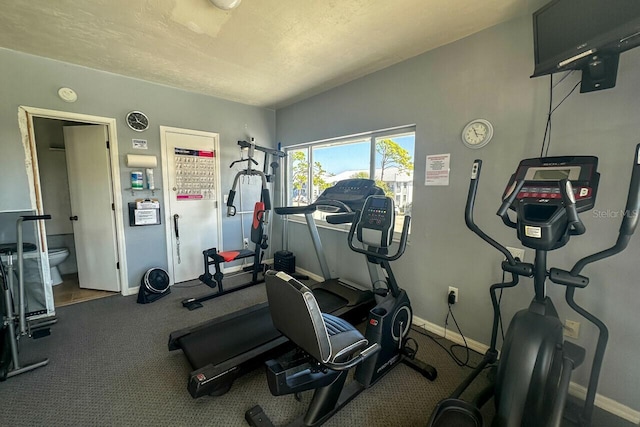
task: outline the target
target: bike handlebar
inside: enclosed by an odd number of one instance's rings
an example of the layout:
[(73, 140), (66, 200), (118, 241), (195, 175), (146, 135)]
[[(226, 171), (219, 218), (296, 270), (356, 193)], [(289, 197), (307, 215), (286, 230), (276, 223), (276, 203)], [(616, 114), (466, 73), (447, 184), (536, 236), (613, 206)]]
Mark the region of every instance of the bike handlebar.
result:
[[(353, 244), (353, 238), (359, 221), (353, 221), (350, 228), (347, 241), (349, 246), (353, 251), (384, 261), (395, 261), (402, 256), (406, 248), (408, 232), (411, 219), (408, 215), (404, 217), (403, 227), (397, 252), (391, 256), (386, 255), (356, 247)], [(357, 210), (354, 217), (359, 218), (361, 212)]]

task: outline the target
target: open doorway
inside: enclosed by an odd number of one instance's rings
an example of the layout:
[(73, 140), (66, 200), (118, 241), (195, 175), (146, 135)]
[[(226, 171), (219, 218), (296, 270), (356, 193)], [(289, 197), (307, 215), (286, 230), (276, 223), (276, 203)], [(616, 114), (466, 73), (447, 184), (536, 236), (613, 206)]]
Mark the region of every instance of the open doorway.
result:
[[(41, 234), (46, 242), (50, 273), (52, 291), (56, 307), (124, 292), (125, 288), (124, 237), (122, 220), (116, 213), (121, 205), (119, 180), (111, 177), (118, 177), (117, 148), (110, 145), (115, 136), (115, 120), (67, 113), (21, 107), (26, 119), (30, 163), (32, 186), (32, 199), (39, 212), (50, 214), (53, 218), (42, 226)], [(21, 128), (24, 140), (26, 130)]]

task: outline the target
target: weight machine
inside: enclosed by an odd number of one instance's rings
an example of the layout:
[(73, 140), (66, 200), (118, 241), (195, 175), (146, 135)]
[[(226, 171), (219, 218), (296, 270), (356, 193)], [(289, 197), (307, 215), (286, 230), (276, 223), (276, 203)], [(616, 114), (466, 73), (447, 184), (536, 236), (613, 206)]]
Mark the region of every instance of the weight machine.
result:
[[(227, 216), (236, 216), (237, 210), (234, 204), (238, 183), (242, 177), (259, 176), (261, 183), (261, 192), (259, 201), (255, 203), (251, 227), (250, 240), (254, 245), (253, 251), (245, 246), (239, 249), (221, 251), (216, 248), (211, 248), (203, 251), (204, 272), (198, 279), (211, 288), (217, 288), (216, 292), (197, 298), (189, 298), (182, 301), (182, 305), (190, 310), (202, 307), (202, 302), (256, 285), (265, 281), (258, 276), (266, 270), (263, 262), (264, 252), (268, 247), (268, 235), (264, 230), (268, 224), (271, 205), (268, 183), (272, 182), (276, 171), (279, 166), (279, 160), (287, 154), (279, 150), (256, 145), (252, 137), (250, 142), (244, 141), (237, 141), (242, 150), (247, 149), (247, 158), (242, 158), (231, 163), (230, 168), (239, 163), (246, 162), (246, 168), (239, 171), (235, 176), (227, 201)], [(243, 271), (250, 271), (252, 276), (249, 282), (234, 287), (230, 289), (225, 289), (223, 283), (222, 263), (248, 259), (253, 258), (253, 265), (243, 268)], [(254, 168), (260, 164), (254, 158), (256, 149), (263, 153), (263, 170)], [(210, 270), (212, 264), (216, 271), (212, 274)], [(270, 163), (270, 157), (274, 159)], [(271, 173), (267, 173), (271, 167)]]

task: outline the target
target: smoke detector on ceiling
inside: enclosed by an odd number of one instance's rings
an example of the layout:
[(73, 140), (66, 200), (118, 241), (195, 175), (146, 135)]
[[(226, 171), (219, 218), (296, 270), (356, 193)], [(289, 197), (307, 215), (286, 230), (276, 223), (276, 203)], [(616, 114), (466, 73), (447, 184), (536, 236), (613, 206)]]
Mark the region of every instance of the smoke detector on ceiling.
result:
[(215, 6), (221, 9), (226, 10), (230, 10), (236, 8), (241, 2), (241, 0), (210, 0), (211, 3)]

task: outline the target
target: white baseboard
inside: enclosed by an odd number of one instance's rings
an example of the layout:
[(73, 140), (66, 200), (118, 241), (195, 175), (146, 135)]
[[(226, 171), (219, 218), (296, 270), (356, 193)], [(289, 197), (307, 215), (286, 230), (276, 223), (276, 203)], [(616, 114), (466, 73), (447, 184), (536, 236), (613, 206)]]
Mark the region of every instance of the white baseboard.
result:
[[(434, 334), (447, 339), (459, 345), (465, 345), (462, 335), (449, 329), (445, 330), (445, 328), (427, 321), (416, 316), (413, 316), (413, 325), (420, 327)], [(473, 350), (483, 355), (488, 350), (489, 346), (474, 340), (465, 337), (468, 347)]]
[[(595, 402), (595, 406), (596, 406), (608, 412), (636, 425), (640, 424), (640, 412), (633, 409), (614, 400), (596, 393)], [(571, 382), (569, 388), (569, 394), (582, 400), (586, 397), (587, 389), (584, 387), (575, 383)]]
[[(595, 405), (599, 408), (621, 418), (634, 424), (640, 424), (640, 412), (607, 397), (596, 393)], [(416, 316), (412, 316), (414, 325), (434, 334), (447, 339), (457, 344), (465, 345), (461, 334), (446, 329), (446, 337), (444, 328), (440, 326), (427, 321)], [(580, 399), (584, 400), (586, 396), (586, 388), (571, 381), (569, 389), (570, 395)], [(489, 347), (485, 344), (466, 338), (465, 338), (469, 348), (482, 354), (486, 352)]]
[(139, 292), (139, 286), (132, 288), (124, 288), (121, 293), (124, 296), (128, 296), (136, 294)]

